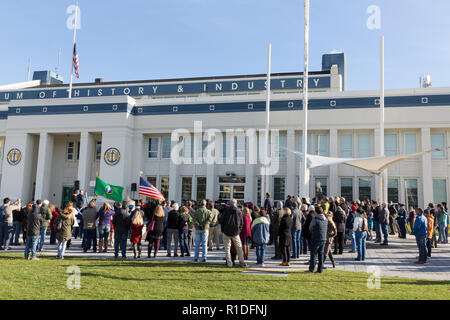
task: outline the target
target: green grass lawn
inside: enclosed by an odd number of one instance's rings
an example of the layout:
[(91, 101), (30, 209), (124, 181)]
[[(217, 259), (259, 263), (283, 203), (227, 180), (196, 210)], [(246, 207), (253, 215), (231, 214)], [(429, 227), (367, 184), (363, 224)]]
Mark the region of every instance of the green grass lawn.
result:
[[(146, 261), (68, 258), (64, 260), (57, 260), (53, 257), (43, 257), (38, 261), (26, 261), (20, 254), (1, 254), (0, 259), (0, 299), (45, 299), (75, 299), (79, 300), (108, 299), (173, 299), (178, 300), (213, 299), (250, 300), (254, 299), (269, 300), (286, 299), (401, 299), (450, 299), (450, 281), (438, 281), (395, 278), (382, 278), (380, 290), (366, 288), (369, 274), (327, 270), (322, 274), (308, 274), (301, 272), (291, 272), (288, 277), (265, 276), (242, 274), (243, 269), (238, 267), (230, 268), (221, 265), (184, 263), (157, 261)], [(71, 274), (66, 273), (68, 266), (77, 265), (81, 271), (81, 289), (68, 290), (66, 283)]]

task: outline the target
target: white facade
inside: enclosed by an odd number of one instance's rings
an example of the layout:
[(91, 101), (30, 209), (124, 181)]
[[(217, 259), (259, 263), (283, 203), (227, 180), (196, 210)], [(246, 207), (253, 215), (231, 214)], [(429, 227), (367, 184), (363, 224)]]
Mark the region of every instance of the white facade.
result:
[[(0, 111), (7, 112), (7, 116), (0, 120), (0, 134), (3, 138), (0, 196), (25, 199), (47, 199), (59, 205), (63, 202), (64, 186), (67, 191), (79, 180), (81, 189), (88, 190), (97, 173), (107, 183), (125, 186), (125, 197), (138, 198), (137, 192), (131, 192), (132, 183), (139, 183), (139, 171), (171, 200), (236, 197), (242, 200), (257, 202), (261, 194), (259, 187), (260, 164), (250, 164), (249, 159), (258, 153), (257, 144), (250, 144), (250, 138), (228, 139), (227, 143), (237, 158), (233, 163), (217, 164), (222, 160), (223, 142), (218, 140), (215, 164), (175, 164), (170, 158), (169, 138), (174, 130), (184, 128), (192, 132), (193, 152), (198, 155), (200, 144), (194, 133), (194, 121), (201, 121), (203, 132), (212, 128), (225, 133), (227, 129), (263, 129), (265, 125), (265, 109), (256, 109), (257, 103), (265, 104), (265, 90), (234, 92), (207, 92), (158, 96), (147, 94), (132, 95), (130, 90), (121, 90), (122, 95), (106, 96), (100, 95), (79, 97), (74, 91), (92, 88), (103, 88), (102, 93), (115, 85), (110, 84), (74, 86), (73, 99), (53, 98), (52, 87), (23, 89), (46, 93), (34, 99), (18, 99), (0, 102)], [(375, 156), (379, 139), (379, 110), (378, 91), (341, 91), (341, 78), (334, 67), (329, 74), (330, 84), (326, 89), (313, 87), (310, 94), (311, 104), (309, 115), (310, 153), (334, 157), (352, 157)], [(385, 151), (390, 154), (412, 153), (437, 147), (448, 147), (450, 139), (450, 88), (386, 90), (385, 129)], [(388, 169), (390, 200), (422, 206), (430, 202), (449, 200), (450, 160), (446, 151), (402, 162)], [(379, 180), (371, 174), (344, 164), (310, 170), (310, 196), (314, 197), (317, 185), (326, 186), (326, 193), (330, 196), (343, 194), (354, 199), (366, 196), (376, 200)], [(272, 105), (279, 104), (271, 112), (271, 128), (280, 130), (279, 143), (290, 149), (300, 150), (299, 144), (302, 128), (301, 89), (277, 89), (272, 92)], [(270, 177), (270, 191), (277, 201), (289, 194), (298, 194), (299, 162), (292, 153), (280, 151), (279, 170)], [(105, 152), (112, 147), (120, 152), (120, 161), (110, 166), (105, 159)], [(190, 83), (214, 83), (214, 77), (202, 82), (196, 79), (175, 81), (178, 86)], [(231, 81), (252, 81), (251, 77), (235, 77)], [(20, 162), (17, 155), (8, 154), (12, 150), (20, 150)], [(274, 81), (295, 76), (273, 76)], [(162, 81), (150, 83), (154, 86), (166, 83)], [(90, 112), (100, 104), (103, 109)], [(120, 88), (127, 88), (127, 83), (121, 83)], [(271, 145), (276, 149), (276, 141)]]

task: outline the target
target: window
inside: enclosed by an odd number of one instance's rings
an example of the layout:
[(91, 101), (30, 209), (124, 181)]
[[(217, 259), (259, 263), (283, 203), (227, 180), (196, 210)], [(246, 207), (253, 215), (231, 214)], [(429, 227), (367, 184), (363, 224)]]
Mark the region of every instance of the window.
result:
[[(3, 159), (4, 153), (4, 139), (0, 139), (0, 155), (1, 159)], [(1, 178), (1, 174), (0, 176)]]
[(287, 139), (287, 135), (285, 134), (280, 134), (278, 138), (278, 154), (280, 159), (286, 159), (286, 155)]
[(79, 161), (80, 151), (80, 141), (78, 141), (77, 144), (77, 152), (76, 157), (77, 161)]
[(341, 197), (343, 197), (348, 201), (352, 201), (353, 199), (353, 179), (351, 178), (341, 178)]
[(405, 183), (406, 203), (406, 207), (409, 208), (411, 207), (418, 208), (418, 183), (417, 179), (405, 179)]
[(245, 164), (246, 156), (246, 136), (242, 135), (238, 135), (240, 136), (234, 136), (234, 157), (236, 162), (240, 164)]
[(404, 135), (404, 154), (412, 154), (417, 152), (417, 147), (416, 134), (414, 133), (408, 133)]
[(372, 183), (371, 178), (359, 178), (359, 199), (371, 199), (371, 185)]
[(192, 199), (192, 177), (182, 177), (182, 201), (187, 201)]
[(96, 154), (95, 159), (98, 161), (102, 160), (101, 159), (101, 147), (102, 143), (101, 141), (97, 141), (96, 144)]
[(388, 180), (388, 202), (391, 201), (394, 203), (399, 203), (399, 190), (398, 179), (390, 178)]
[(353, 135), (351, 134), (344, 134), (340, 135), (340, 156), (344, 158), (349, 158), (353, 157)]
[(161, 157), (164, 159), (170, 159), (171, 155), (171, 138), (169, 137), (163, 137), (162, 140), (162, 153)]
[(324, 156), (328, 156), (328, 135), (326, 134), (321, 134), (317, 135), (314, 135), (314, 153), (315, 155)]
[(262, 178), (263, 177), (259, 176), (257, 178), (257, 196), (256, 194), (257, 204), (260, 205), (261, 205), (261, 190)]
[[(431, 145), (432, 149), (439, 148), (445, 148), (445, 136), (444, 133), (435, 133), (431, 134)], [(432, 158), (435, 159), (445, 159), (446, 153), (445, 154), (445, 149), (444, 150), (432, 152)]]
[[(303, 144), (303, 139), (302, 134), (301, 134), (297, 136), (297, 144), (298, 150), (296, 151), (302, 152)], [(308, 135), (307, 142), (307, 153), (309, 154), (313, 153), (311, 151), (311, 137), (312, 136)]]
[(275, 177), (274, 180), (274, 200), (277, 200), (284, 201), (285, 197), (285, 178), (277, 177)]
[(149, 138), (148, 153), (148, 158), (158, 158), (158, 152), (159, 142), (159, 138)]
[(229, 138), (226, 136), (225, 132), (222, 136), (222, 153), (223, 161), (226, 162), (227, 160), (227, 153)]
[(183, 137), (184, 143), (184, 158), (187, 159), (192, 159), (194, 154), (194, 145), (191, 136), (185, 136)]
[(439, 204), (443, 202), (447, 202), (447, 181), (444, 179), (433, 179), (433, 196), (434, 202), (435, 204)]
[(205, 177), (197, 177), (197, 196), (196, 200), (198, 201), (206, 199), (206, 194), (207, 178)]
[(397, 136), (397, 134), (385, 134), (384, 141), (385, 156), (392, 156), (397, 155), (398, 151)]
[(319, 199), (321, 199), (322, 195), (327, 195), (327, 178), (317, 178), (316, 176), (315, 181), (315, 194), (316, 200)]
[(155, 187), (157, 186), (157, 177), (155, 176), (148, 176), (147, 179), (147, 181)]
[(372, 152), (370, 151), (372, 150), (371, 143), (371, 139), (370, 134), (358, 134), (358, 158), (364, 158), (371, 157)]
[(163, 196), (167, 201), (169, 197), (169, 177), (167, 176), (162, 176), (161, 179), (161, 186), (160, 191)]
[(71, 142), (68, 142), (67, 147), (67, 160), (71, 161), (74, 160), (74, 155), (75, 149), (74, 151), (75, 144), (72, 140)]

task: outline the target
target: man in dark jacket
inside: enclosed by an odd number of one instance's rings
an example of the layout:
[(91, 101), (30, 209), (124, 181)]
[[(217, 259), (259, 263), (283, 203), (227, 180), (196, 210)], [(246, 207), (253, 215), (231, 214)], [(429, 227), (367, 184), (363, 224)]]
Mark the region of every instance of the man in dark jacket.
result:
[(314, 217), (315, 214), (314, 207), (313, 207), (308, 210), (308, 209), (305, 203), (303, 206), (302, 204), (302, 211), (305, 217), (305, 221), (302, 227), (302, 246), (303, 254), (307, 254), (308, 248), (310, 251), (311, 247), (311, 233), (309, 227), (311, 222)]
[(83, 210), (83, 222), (84, 238), (83, 236), (84, 242), (83, 251), (86, 252), (93, 246), (93, 252), (96, 252), (97, 248), (97, 238), (96, 225), (96, 221), (98, 217), (98, 213), (96, 209), (96, 200), (94, 199), (89, 202), (89, 206)]
[(236, 249), (241, 267), (248, 267), (244, 260), (244, 257), (242, 248), (242, 244), (239, 236), (242, 230), (243, 226), (243, 215), (241, 211), (237, 207), (237, 202), (235, 198), (230, 201), (230, 206), (225, 209), (223, 213), (219, 217), (219, 221), (223, 235), (224, 247), (225, 247), (226, 261), (228, 267), (232, 267), (233, 265), (231, 258), (230, 250), (231, 246), (232, 241)]
[(374, 223), (374, 227), (376, 234), (376, 238), (375, 243), (381, 243), (381, 227), (380, 220), (381, 216), (383, 213), (383, 209), (378, 203), (376, 200), (373, 200), (372, 203), (372, 208)]
[(27, 215), (27, 238), (24, 257), (27, 261), (29, 257), (29, 252), (31, 249), (31, 260), (40, 260), (36, 256), (37, 247), (40, 236), (41, 231), (41, 227), (43, 220), (43, 218), (40, 213), (39, 207), (34, 205), (31, 212)]
[(115, 243), (115, 258), (118, 258), (119, 250), (119, 246), (121, 246), (122, 256), (123, 259), (127, 259), (126, 254), (126, 245), (128, 234), (130, 227), (130, 218), (127, 213), (126, 209), (122, 208), (122, 204), (118, 202), (117, 206), (117, 210), (115, 214), (112, 222), (114, 227)]
[(383, 203), (382, 206), (381, 213), (379, 216), (379, 220), (381, 228), (381, 230), (383, 234), (383, 243), (380, 244), (382, 245), (388, 245), (388, 234), (389, 218), (390, 216), (389, 211), (386, 205), (386, 203)]
[(389, 216), (389, 234), (391, 235), (395, 235), (394, 222), (394, 217), (395, 219), (397, 215), (397, 211), (392, 201), (390, 201), (388, 206)]
[(333, 216), (333, 221), (335, 222), (337, 229), (337, 235), (335, 238), (335, 245), (333, 254), (343, 254), (344, 244), (344, 237), (345, 229), (346, 217), (344, 212), (342, 208), (341, 207), (337, 207), (336, 211)]
[(399, 238), (401, 238), (405, 239), (406, 237), (406, 223), (408, 214), (406, 212), (404, 204), (399, 204), (400, 207), (398, 211), (396, 220), (399, 227)]
[(298, 259), (302, 251), (302, 226), (305, 220), (305, 218), (303, 213), (298, 207), (297, 209), (297, 204), (294, 200), (292, 203), (292, 212), (291, 216), (293, 220), (292, 235), (292, 249), (293, 253), (291, 258), (296, 259)]
[(311, 232), (311, 240), (312, 244), (311, 251), (309, 266), (309, 271), (307, 272), (313, 273), (315, 268), (315, 263), (317, 257), (318, 259), (318, 267), (317, 272), (322, 273), (323, 268), (324, 250), (327, 239), (328, 221), (323, 213), (323, 209), (317, 205), (315, 209), (317, 214), (311, 222), (309, 228)]

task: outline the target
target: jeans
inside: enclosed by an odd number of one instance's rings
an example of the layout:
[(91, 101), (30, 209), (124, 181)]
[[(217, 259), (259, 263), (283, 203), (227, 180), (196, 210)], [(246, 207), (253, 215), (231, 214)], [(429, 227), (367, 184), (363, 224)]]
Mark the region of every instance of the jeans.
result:
[(243, 252), (241, 240), (239, 235), (237, 235), (232, 237), (226, 236), (228, 235), (223, 234), (223, 238), (225, 250), (226, 259), (227, 265), (228, 267), (232, 267), (233, 263), (231, 259), (231, 243), (233, 242), (235, 248), (238, 255), (240, 265), (245, 265), (244, 257)]
[(406, 238), (406, 221), (403, 219), (398, 219), (397, 221), (399, 228), (399, 237), (402, 238)]
[[(22, 228), (22, 222), (20, 221), (15, 221), (13, 222), (13, 226), (14, 232), (13, 230), (14, 240), (13, 244), (18, 245), (19, 243), (19, 239)], [(11, 240), (12, 242), (12, 239)]]
[(190, 255), (190, 250), (188, 238), (188, 230), (180, 230), (179, 233), (179, 238), (181, 255)]
[(93, 246), (93, 250), (96, 251), (97, 247), (97, 238), (96, 229), (84, 229), (83, 245), (82, 246), (85, 252), (91, 248), (91, 244)]
[(427, 238), (426, 240), (427, 256), (427, 257), (431, 257), (432, 247), (432, 243), (431, 238)]
[(46, 232), (47, 231), (47, 227), (42, 227), (40, 230), (40, 236), (39, 247), (39, 251), (42, 251), (44, 245)]
[(173, 237), (174, 247), (174, 255), (177, 255), (178, 251), (178, 246), (179, 238), (178, 240), (179, 233), (177, 229), (169, 229), (168, 227), (167, 232), (167, 253), (170, 254), (171, 254), (172, 244), (172, 239)]
[(57, 253), (57, 258), (63, 258), (64, 254), (66, 249), (67, 241), (62, 242), (58, 240)]
[(52, 230), (51, 229), (50, 236), (50, 245), (52, 245), (56, 244), (56, 231)]
[(310, 240), (306, 239), (302, 234), (302, 249), (301, 253), (303, 254), (307, 254), (309, 248), (309, 251), (311, 247), (310, 243)]
[(122, 252), (122, 257), (126, 257), (126, 248), (127, 238), (128, 234), (126, 233), (123, 234), (115, 233), (115, 245), (114, 243), (115, 249), (115, 257), (118, 257), (120, 243), (122, 243), (121, 254)]
[(381, 223), (381, 228), (383, 235), (383, 244), (388, 244), (388, 223)]
[(375, 221), (374, 222), (374, 229), (376, 233), (376, 238), (375, 243), (381, 243), (381, 226), (379, 222)]
[(35, 236), (27, 236), (25, 251), (24, 255), (26, 260), (27, 259), (29, 258), (29, 252), (31, 249), (31, 258), (32, 258), (36, 257), (37, 245), (38, 245), (39, 235)]
[(292, 256), (295, 258), (299, 258), (299, 256), (302, 251), (302, 238), (301, 233), (302, 235), (302, 230), (292, 230)]
[(447, 227), (446, 225), (440, 224), (439, 225), (439, 235), (438, 242), (443, 243), (448, 243), (446, 235), (445, 230)]
[(100, 225), (98, 226), (99, 238), (99, 242), (103, 241), (107, 243), (108, 242), (108, 238), (110, 231), (110, 225)]
[(1, 227), (0, 236), (0, 243), (1, 241), (3, 243), (3, 247), (6, 248), (10, 247), (12, 236), (14, 230), (13, 223), (12, 223), (2, 222), (4, 223), (0, 223)]
[(419, 250), (419, 261), (424, 262), (428, 261), (427, 260), (426, 240), (426, 236), (425, 235), (421, 236), (422, 235), (416, 235), (416, 240)]
[(196, 230), (195, 233), (195, 250), (194, 259), (198, 259), (199, 255), (200, 245), (202, 245), (202, 258), (205, 259), (207, 258), (207, 246), (209, 231), (207, 230)]
[(353, 229), (349, 229), (349, 233), (351, 242), (351, 251), (356, 251), (356, 244), (355, 233)]
[(266, 244), (255, 244), (256, 250), (256, 254), (257, 264), (262, 264), (264, 263), (264, 259), (265, 255)]
[(357, 254), (357, 259), (360, 260), (365, 260), (366, 252), (366, 246), (367, 232), (365, 231), (359, 231), (355, 233), (355, 243)]
[(322, 273), (323, 268), (324, 250), (326, 242), (325, 240), (321, 241), (312, 241), (311, 244), (310, 262), (309, 267), (309, 271), (314, 273), (316, 257), (317, 259), (318, 257), (318, 267), (317, 271), (318, 273)]

